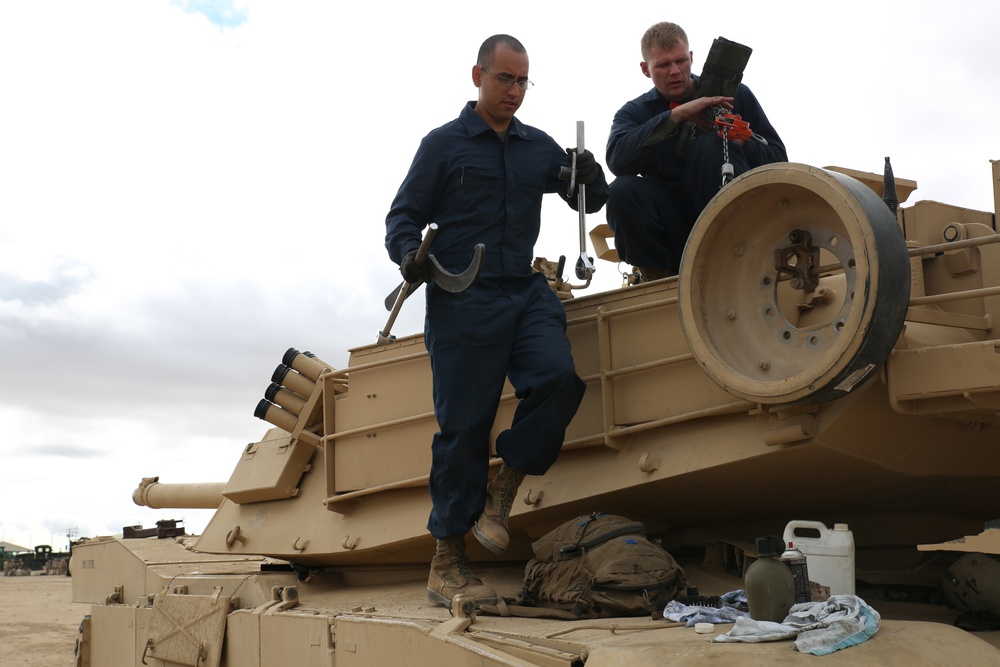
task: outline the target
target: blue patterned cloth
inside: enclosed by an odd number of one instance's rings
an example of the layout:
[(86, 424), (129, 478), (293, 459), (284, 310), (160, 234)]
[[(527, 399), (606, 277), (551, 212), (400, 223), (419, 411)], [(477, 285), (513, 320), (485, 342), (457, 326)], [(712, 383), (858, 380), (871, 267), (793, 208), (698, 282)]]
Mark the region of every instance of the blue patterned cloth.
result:
[(834, 595), (824, 602), (812, 602), (793, 605), (783, 623), (753, 620), (748, 617), (737, 619), (730, 632), (711, 638), (711, 642), (759, 642), (795, 639), (794, 645), (797, 650), (817, 655), (825, 655), (863, 642), (876, 633), (880, 626), (880, 614), (855, 595)]
[(746, 593), (741, 589), (721, 595), (719, 599), (719, 606), (686, 605), (675, 600), (671, 600), (666, 606), (663, 614), (665, 619), (676, 622), (685, 622), (685, 627), (693, 627), (698, 623), (734, 623), (738, 618), (748, 617)]

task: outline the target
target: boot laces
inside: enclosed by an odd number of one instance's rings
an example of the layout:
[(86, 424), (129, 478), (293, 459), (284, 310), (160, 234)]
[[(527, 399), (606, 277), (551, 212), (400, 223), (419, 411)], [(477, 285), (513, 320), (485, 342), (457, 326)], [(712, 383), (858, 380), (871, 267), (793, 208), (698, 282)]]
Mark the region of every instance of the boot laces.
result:
[(516, 488), (516, 477), (510, 476), (504, 480), (504, 484), (500, 489), (500, 506), (497, 511), (504, 522), (509, 516), (515, 498)]
[(465, 581), (470, 581), (475, 579), (470, 567), (467, 555), (464, 541), (462, 541), (457, 543), (456, 554), (456, 558), (454, 566)]
[(508, 518), (514, 502), (517, 489), (519, 486), (523, 475), (517, 471), (503, 466), (494, 481), (502, 482), (499, 484), (494, 484), (493, 495), (498, 496), (494, 500), (499, 500), (494, 509), (501, 520), (505, 525)]

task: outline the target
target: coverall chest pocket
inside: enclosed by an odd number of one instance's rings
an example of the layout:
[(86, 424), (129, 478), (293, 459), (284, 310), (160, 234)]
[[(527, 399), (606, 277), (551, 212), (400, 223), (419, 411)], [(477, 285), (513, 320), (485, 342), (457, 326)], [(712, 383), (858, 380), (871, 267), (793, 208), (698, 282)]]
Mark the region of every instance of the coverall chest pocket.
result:
[(503, 208), (504, 194), (504, 189), (501, 175), (493, 171), (478, 167), (465, 166), (457, 168), (453, 181), (453, 186), (456, 196), (456, 200), (461, 209), (472, 215), (495, 211)]

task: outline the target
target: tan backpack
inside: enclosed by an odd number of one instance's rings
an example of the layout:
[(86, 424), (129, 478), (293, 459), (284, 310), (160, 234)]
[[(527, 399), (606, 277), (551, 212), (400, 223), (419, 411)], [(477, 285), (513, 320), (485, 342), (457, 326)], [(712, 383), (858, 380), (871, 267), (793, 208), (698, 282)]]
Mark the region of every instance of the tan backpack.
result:
[[(683, 570), (665, 549), (649, 541), (643, 524), (621, 516), (593, 513), (565, 523), (534, 542), (532, 547), (536, 557), (527, 563), (522, 593), (511, 605), (501, 604), (510, 615), (552, 616), (562, 618), (586, 618), (648, 615), (661, 609), (686, 586)], [(524, 607), (536, 609), (531, 613), (524, 613)]]

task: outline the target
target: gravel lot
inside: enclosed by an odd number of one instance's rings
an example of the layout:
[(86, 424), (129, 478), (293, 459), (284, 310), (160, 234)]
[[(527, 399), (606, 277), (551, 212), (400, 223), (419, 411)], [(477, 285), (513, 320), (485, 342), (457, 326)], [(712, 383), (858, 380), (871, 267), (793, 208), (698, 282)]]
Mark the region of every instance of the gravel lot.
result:
[(0, 576), (0, 605), (5, 611), (0, 627), (0, 667), (70, 667), (75, 664), (74, 649), (80, 622), (90, 609), (90, 605), (71, 602), (72, 579), (66, 576), (33, 576), (11, 577)]

